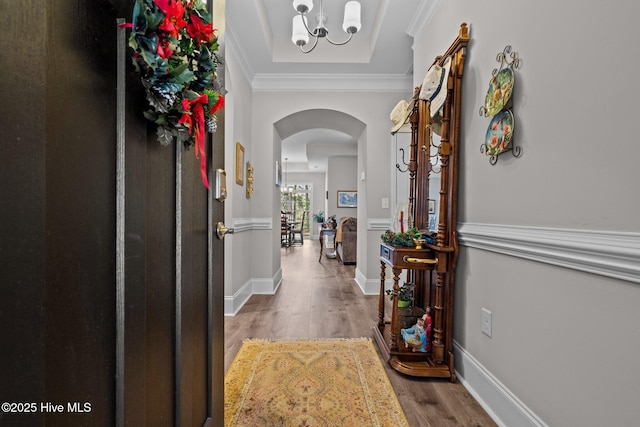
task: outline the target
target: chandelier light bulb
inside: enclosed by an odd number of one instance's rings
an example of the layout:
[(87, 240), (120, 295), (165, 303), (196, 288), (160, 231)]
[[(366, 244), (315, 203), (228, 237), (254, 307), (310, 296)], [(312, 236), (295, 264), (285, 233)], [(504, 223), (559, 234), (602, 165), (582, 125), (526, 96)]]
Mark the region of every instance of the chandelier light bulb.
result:
[(351, 34), (355, 33), (360, 30), (361, 26), (361, 4), (357, 1), (350, 1), (345, 4), (344, 20), (342, 29), (347, 33)]
[(297, 15), (293, 17), (292, 26), (293, 29), (292, 34), (292, 42), (297, 45), (301, 47), (305, 45), (309, 42), (309, 35), (305, 26), (306, 20), (306, 16), (301, 15)]
[(306, 13), (310, 12), (313, 8), (313, 4), (312, 0), (294, 0), (293, 2), (293, 6), (296, 11), (300, 13)]

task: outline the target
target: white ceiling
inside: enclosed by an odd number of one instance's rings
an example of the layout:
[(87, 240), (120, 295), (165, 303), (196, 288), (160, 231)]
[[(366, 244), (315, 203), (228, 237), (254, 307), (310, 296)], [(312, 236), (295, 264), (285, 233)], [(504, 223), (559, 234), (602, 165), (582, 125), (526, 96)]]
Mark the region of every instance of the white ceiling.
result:
[[(321, 39), (313, 52), (305, 54), (291, 41), (292, 20), (296, 13), (290, 0), (226, 0), (226, 29), (225, 38), (237, 47), (241, 65), (254, 90), (294, 90), (302, 88), (321, 91), (325, 82), (345, 90), (367, 90), (366, 85), (387, 82), (393, 87), (404, 87), (412, 82), (412, 37), (408, 34), (410, 26), (415, 26), (418, 9), (425, 0), (360, 0), (362, 29), (345, 46), (334, 46)], [(352, 134), (322, 125), (325, 120), (318, 116), (299, 115), (291, 118), (297, 123), (289, 125), (297, 131), (283, 137), (282, 159), (288, 158), (289, 171), (301, 170), (322, 171), (326, 169), (326, 159), (329, 154), (356, 155), (357, 141)], [(323, 7), (330, 39), (343, 42), (347, 37), (342, 28), (345, 0), (323, 0)], [(321, 0), (313, 0), (314, 7), (309, 16), (309, 25), (314, 27)]]

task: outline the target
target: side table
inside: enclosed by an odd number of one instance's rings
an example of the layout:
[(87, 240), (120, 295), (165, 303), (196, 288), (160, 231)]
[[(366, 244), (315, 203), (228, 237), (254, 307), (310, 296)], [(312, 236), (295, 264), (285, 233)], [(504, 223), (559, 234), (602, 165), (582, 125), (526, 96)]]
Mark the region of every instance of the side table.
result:
[(324, 237), (327, 236), (331, 236), (332, 234), (334, 241), (334, 249), (335, 247), (336, 229), (330, 229), (322, 228), (319, 233), (320, 249), (319, 262), (321, 262), (323, 253), (324, 253)]

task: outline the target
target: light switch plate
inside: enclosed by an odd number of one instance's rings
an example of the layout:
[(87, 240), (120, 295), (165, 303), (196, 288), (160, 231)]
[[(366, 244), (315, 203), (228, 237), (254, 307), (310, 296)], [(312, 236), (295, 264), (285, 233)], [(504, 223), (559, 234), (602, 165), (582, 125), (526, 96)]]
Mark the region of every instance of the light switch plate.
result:
[(492, 337), (492, 312), (486, 309), (487, 308), (482, 308), (481, 323), (481, 329), (484, 334), (490, 337)]

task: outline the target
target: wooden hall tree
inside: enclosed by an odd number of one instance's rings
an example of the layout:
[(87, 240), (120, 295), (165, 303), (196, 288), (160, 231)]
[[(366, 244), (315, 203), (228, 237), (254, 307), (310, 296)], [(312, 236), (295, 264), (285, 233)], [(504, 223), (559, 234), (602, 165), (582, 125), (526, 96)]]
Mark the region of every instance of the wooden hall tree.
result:
[[(450, 58), (451, 66), (447, 81), (442, 83), (447, 92), (441, 115), (441, 140), (437, 147), (440, 164), (440, 182), (437, 236), (435, 244), (428, 244), (422, 249), (396, 247), (382, 243), (380, 252), (381, 270), (378, 323), (374, 328), (374, 338), (391, 366), (404, 374), (422, 377), (445, 377), (455, 382), (455, 373), (453, 349), (453, 321), (455, 274), (458, 251), (456, 227), (457, 222), (458, 172), (460, 141), (460, 125), (462, 82), (467, 46), (470, 40), (467, 24), (460, 25), (458, 36), (444, 54), (435, 58), (433, 64), (442, 65)], [(429, 175), (433, 173), (429, 157), (431, 142), (431, 120), (428, 101), (419, 98), (420, 89), (416, 87), (411, 117), (412, 135), (409, 168), (410, 180), (409, 201), (417, 229), (428, 230), (428, 206), (429, 194)], [(406, 348), (400, 334), (401, 324), (398, 307), (399, 279), (402, 270), (408, 270), (407, 280), (415, 283), (415, 305), (430, 309), (432, 318), (431, 348), (426, 352), (416, 352)], [(390, 266), (393, 272), (392, 311), (389, 322), (385, 320), (385, 292), (384, 287), (386, 266)]]

